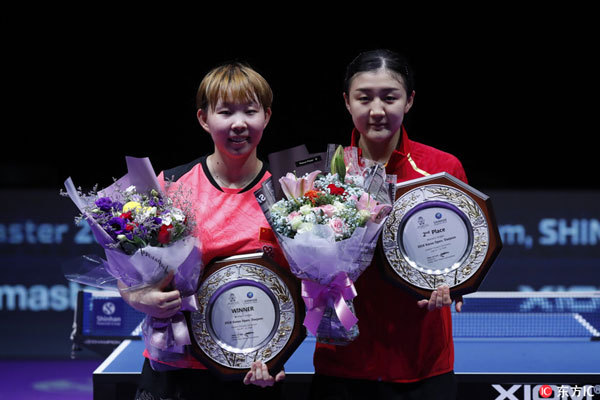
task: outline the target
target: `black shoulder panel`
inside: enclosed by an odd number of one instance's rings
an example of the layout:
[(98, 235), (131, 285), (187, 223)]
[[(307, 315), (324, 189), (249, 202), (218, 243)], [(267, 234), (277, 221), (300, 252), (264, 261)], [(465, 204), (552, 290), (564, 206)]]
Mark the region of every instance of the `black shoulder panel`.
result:
[(163, 174), (165, 181), (176, 181), (192, 169), (196, 165), (202, 161), (206, 157), (201, 157), (197, 159), (186, 164), (175, 167), (164, 171)]

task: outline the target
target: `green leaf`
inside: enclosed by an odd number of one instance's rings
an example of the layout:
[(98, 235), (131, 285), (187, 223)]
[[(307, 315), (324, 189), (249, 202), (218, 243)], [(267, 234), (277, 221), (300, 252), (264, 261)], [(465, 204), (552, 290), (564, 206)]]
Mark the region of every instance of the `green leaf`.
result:
[(332, 158), (331, 163), (331, 173), (333, 174), (337, 173), (339, 178), (342, 183), (345, 177), (346, 171), (346, 167), (344, 161), (344, 151), (341, 145), (337, 147), (337, 148)]
[(140, 248), (146, 247), (146, 245), (147, 245), (143, 239), (137, 236), (136, 235), (133, 239), (133, 243)]

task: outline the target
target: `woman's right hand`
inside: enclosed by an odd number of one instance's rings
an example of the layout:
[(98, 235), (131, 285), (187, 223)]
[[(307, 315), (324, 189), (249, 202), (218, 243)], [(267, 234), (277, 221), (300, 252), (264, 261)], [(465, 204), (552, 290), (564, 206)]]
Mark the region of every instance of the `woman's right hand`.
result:
[[(443, 308), (443, 307), (452, 305), (453, 300), (450, 295), (450, 290), (448, 285), (442, 285), (432, 292), (431, 296), (429, 300), (426, 299), (420, 300), (417, 303), (420, 308), (426, 308), (430, 311)], [(455, 308), (457, 312), (461, 312), (463, 303), (462, 295), (456, 298)]]
[(173, 316), (180, 310), (182, 303), (180, 292), (177, 290), (166, 290), (175, 275), (171, 273), (155, 285), (135, 290), (124, 290), (128, 287), (120, 281), (118, 283), (119, 290), (122, 297), (127, 303), (135, 309), (157, 318), (167, 318)]
[(277, 373), (275, 377), (271, 376), (268, 370), (267, 365), (261, 362), (262, 361), (252, 362), (250, 369), (244, 378), (242, 382), (246, 385), (254, 385), (258, 386), (263, 387), (273, 386), (276, 382), (282, 382), (285, 378), (285, 373), (283, 370)]

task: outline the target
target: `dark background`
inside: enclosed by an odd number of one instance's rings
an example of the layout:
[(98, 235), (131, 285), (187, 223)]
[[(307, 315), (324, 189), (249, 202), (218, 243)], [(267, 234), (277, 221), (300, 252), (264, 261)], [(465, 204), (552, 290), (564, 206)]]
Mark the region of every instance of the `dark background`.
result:
[(585, 21), (585, 9), (566, 15), (559, 9), (549, 16), (540, 11), (506, 10), (494, 13), (448, 14), (427, 15), (421, 23), (404, 17), (393, 20), (358, 15), (350, 18), (298, 16), (300, 23), (289, 22), (293, 11), (258, 22), (250, 17), (229, 20), (227, 12), (198, 15), (181, 12), (175, 17), (157, 10), (150, 15), (103, 10), (69, 14), (55, 9), (50, 14), (6, 13), (3, 17), (3, 156), (0, 163), (1, 187), (20, 188), (32, 187), (59, 188), (69, 175), (79, 185), (106, 184), (126, 173), (124, 156), (150, 157), (156, 172), (188, 161), (211, 151), (211, 141), (195, 120), (194, 95), (201, 78), (215, 64), (232, 59), (247, 61), (267, 78), (274, 91), (273, 117), (260, 146), (260, 156), (305, 142), (311, 151), (323, 151), (326, 142), (348, 144), (352, 124), (341, 97), (344, 67), (360, 50), (385, 47), (408, 54), (416, 71), (416, 100), (406, 122), (410, 138), (455, 154), (462, 160), (471, 184), (479, 189), (586, 189), (599, 187), (592, 173), (596, 169), (597, 149), (595, 142), (596, 75), (591, 27)]

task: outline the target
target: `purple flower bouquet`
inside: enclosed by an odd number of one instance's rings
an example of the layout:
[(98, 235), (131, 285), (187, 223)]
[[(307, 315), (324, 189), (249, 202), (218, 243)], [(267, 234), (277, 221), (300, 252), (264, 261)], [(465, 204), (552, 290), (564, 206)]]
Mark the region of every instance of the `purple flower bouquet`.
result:
[[(194, 294), (203, 267), (198, 239), (193, 234), (194, 227), (188, 203), (176, 194), (165, 196), (149, 160), (126, 157), (128, 173), (108, 187), (99, 191), (95, 190), (85, 195), (75, 188), (71, 178), (65, 181), (66, 193), (82, 213), (75, 220), (85, 220), (90, 226), (96, 240), (103, 247), (106, 258), (90, 271), (77, 271), (66, 274), (67, 279), (88, 285), (100, 287), (111, 278), (122, 282), (128, 287), (121, 290), (139, 290), (156, 284), (172, 273), (171, 287), (180, 291), (183, 301), (182, 310), (196, 310), (197, 306)], [(175, 316), (164, 319), (147, 316), (142, 327), (147, 349), (152, 357), (166, 361), (179, 358), (184, 351), (184, 346), (191, 343), (184, 317), (180, 310)]]

